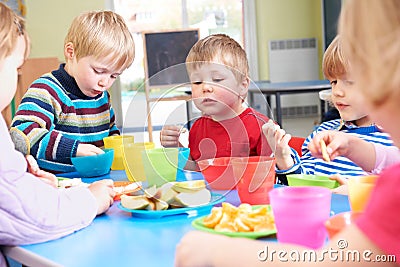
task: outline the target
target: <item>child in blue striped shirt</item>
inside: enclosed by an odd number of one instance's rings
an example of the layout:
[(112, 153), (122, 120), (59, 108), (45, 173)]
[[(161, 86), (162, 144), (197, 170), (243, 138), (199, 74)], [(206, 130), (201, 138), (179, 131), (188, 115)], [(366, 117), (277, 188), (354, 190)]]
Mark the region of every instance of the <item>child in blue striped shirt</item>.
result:
[[(302, 147), (302, 158), (292, 149), (288, 145), (291, 136), (278, 126), (270, 127), (266, 125), (262, 127), (276, 159), (276, 174), (289, 174), (296, 173), (322, 175), (326, 176), (339, 175), (346, 178), (352, 176), (367, 175), (367, 172), (350, 159), (342, 156), (339, 156), (332, 160), (327, 162), (321, 158), (314, 157), (308, 149), (308, 145), (317, 134), (324, 131), (331, 130), (343, 132), (359, 138), (366, 141), (380, 144), (384, 146), (392, 146), (393, 144), (388, 134), (381, 131), (380, 127), (375, 125), (369, 116), (363, 104), (362, 100), (354, 95), (357, 83), (352, 80), (349, 64), (343, 55), (339, 37), (337, 36), (332, 42), (325, 52), (323, 60), (323, 71), (326, 78), (330, 80), (332, 87), (331, 103), (339, 110), (341, 118), (322, 123), (318, 128), (307, 137)], [(284, 177), (281, 182), (286, 183)]]
[(79, 15), (73, 20), (64, 42), (64, 54), (66, 63), (60, 65), (59, 69), (45, 75), (34, 81), (24, 96), (13, 120), (10, 133), (17, 149), (24, 154), (31, 154), (36, 158), (40, 167), (54, 173), (75, 171), (71, 163), (70, 157), (98, 154), (103, 152), (99, 147), (103, 146), (103, 138), (111, 135), (120, 134), (115, 124), (115, 116), (111, 105), (110, 96), (107, 91), (119, 75), (132, 64), (134, 57), (134, 41), (122, 17), (112, 11), (100, 11), (98, 12), (89, 12)]

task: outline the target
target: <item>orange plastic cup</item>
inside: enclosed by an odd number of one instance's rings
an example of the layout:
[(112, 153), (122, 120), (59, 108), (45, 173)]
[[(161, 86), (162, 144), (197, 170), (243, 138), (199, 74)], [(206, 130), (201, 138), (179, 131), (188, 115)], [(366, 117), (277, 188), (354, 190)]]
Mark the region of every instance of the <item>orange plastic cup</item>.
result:
[(275, 158), (262, 156), (252, 156), (254, 157), (236, 158), (232, 160), (233, 173), (237, 182), (238, 180), (237, 188), (239, 197), (242, 203), (247, 203), (252, 205), (263, 204), (269, 204), (269, 191), (272, 190), (275, 180)]
[(365, 207), (368, 202), (372, 191), (375, 186), (378, 176), (374, 175), (367, 176), (361, 176), (353, 177), (349, 178), (348, 183), (349, 203), (350, 201), (351, 210), (354, 212), (364, 212)]

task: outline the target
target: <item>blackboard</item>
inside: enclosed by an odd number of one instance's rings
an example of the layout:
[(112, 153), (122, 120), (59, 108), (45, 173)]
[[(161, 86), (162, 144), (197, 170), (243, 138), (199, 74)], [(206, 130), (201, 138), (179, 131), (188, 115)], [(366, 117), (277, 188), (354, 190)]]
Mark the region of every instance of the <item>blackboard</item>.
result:
[(145, 62), (146, 78), (150, 87), (159, 86), (169, 86), (188, 83), (189, 80), (186, 69), (184, 64), (189, 51), (192, 47), (199, 39), (199, 29), (185, 29), (183, 30), (173, 30), (157, 32), (144, 32), (143, 37), (145, 52)]
[(324, 48), (325, 50), (336, 36), (337, 34), (338, 19), (340, 15), (342, 0), (324, 0), (323, 2), (324, 32), (324, 42), (325, 46)]

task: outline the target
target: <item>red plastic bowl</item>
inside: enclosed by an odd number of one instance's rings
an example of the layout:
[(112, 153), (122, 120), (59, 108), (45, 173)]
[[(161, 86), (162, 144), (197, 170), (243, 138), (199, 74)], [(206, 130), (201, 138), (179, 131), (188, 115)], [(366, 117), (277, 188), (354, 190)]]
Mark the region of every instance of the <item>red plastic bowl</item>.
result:
[(234, 177), (231, 162), (234, 157), (221, 157), (219, 158), (208, 159), (197, 161), (198, 165), (202, 173), (210, 188), (214, 190), (228, 190), (235, 189), (237, 182)]
[(346, 227), (354, 223), (356, 219), (360, 216), (361, 213), (349, 212), (344, 212), (335, 215), (329, 218), (325, 223), (325, 227), (327, 230), (330, 239), (331, 239), (338, 233)]

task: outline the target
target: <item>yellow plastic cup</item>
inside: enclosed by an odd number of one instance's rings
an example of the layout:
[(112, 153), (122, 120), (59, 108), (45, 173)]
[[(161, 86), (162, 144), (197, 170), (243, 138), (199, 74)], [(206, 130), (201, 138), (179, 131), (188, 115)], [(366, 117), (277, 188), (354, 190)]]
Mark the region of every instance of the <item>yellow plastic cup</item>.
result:
[(113, 162), (111, 168), (111, 170), (124, 170), (123, 157), (122, 152), (121, 145), (125, 144), (134, 143), (134, 136), (128, 135), (116, 135), (114, 136), (110, 136), (103, 138), (105, 148), (108, 149), (110, 148), (114, 149), (114, 157)]
[(145, 181), (146, 177), (143, 164), (142, 155), (142, 151), (148, 149), (153, 149), (156, 145), (152, 142), (142, 142), (140, 143), (126, 144), (122, 145), (123, 157), (123, 162), (125, 170), (128, 180), (133, 181)]
[(378, 176), (374, 175), (370, 175), (368, 176), (361, 176), (353, 177), (349, 178), (348, 183), (348, 188), (349, 200), (352, 212), (363, 212), (369, 200), (372, 191), (375, 186)]
[(147, 182), (149, 186), (155, 185), (159, 187), (168, 182), (175, 181), (178, 167), (178, 155), (179, 151), (178, 148), (155, 148), (153, 149), (143, 150), (142, 153), (143, 164)]

